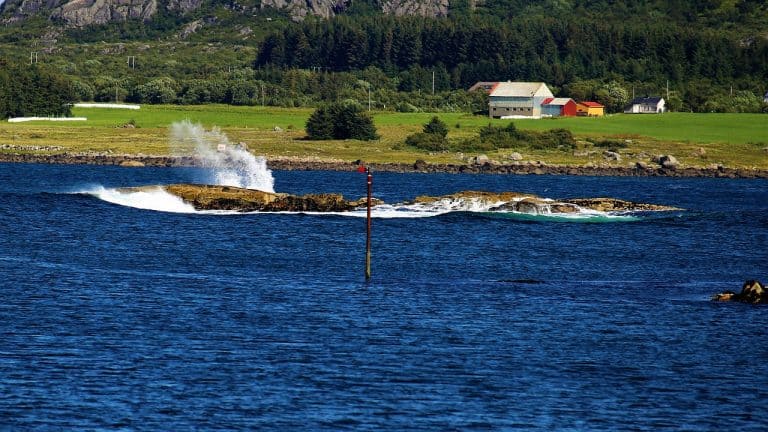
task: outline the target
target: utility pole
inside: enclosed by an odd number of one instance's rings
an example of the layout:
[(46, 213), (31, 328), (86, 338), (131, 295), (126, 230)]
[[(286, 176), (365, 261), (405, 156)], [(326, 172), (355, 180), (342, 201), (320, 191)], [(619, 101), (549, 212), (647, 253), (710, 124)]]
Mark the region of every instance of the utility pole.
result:
[(435, 90), (435, 73), (433, 69), (432, 74), (432, 93), (434, 96)]
[(368, 110), (370, 113), (371, 109), (371, 87), (369, 83), (368, 90)]
[(370, 167), (366, 167), (367, 181), (367, 215), (366, 248), (365, 277), (366, 281), (371, 279), (371, 216), (372, 194), (372, 176)]

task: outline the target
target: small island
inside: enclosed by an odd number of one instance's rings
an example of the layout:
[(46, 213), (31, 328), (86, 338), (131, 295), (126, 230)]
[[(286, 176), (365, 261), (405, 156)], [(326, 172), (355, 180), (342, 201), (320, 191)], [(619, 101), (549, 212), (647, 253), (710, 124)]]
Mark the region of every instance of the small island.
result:
[[(230, 186), (194, 184), (172, 184), (126, 188), (121, 188), (120, 192), (127, 193), (161, 189), (191, 205), (197, 210), (220, 210), (242, 212), (347, 212), (366, 206), (366, 199), (348, 200), (340, 194), (327, 193), (319, 194), (295, 195), (284, 193), (276, 193)], [(639, 203), (612, 198), (585, 198), (554, 200), (517, 192), (464, 191), (438, 197), (421, 196), (402, 204), (409, 205), (419, 204), (426, 206), (444, 201), (457, 202), (472, 202), (490, 212), (510, 211), (528, 214), (551, 214), (555, 215), (572, 214), (587, 210), (602, 212), (629, 212), (674, 211), (683, 209), (663, 205)], [(372, 205), (382, 205), (382, 201), (375, 199)]]

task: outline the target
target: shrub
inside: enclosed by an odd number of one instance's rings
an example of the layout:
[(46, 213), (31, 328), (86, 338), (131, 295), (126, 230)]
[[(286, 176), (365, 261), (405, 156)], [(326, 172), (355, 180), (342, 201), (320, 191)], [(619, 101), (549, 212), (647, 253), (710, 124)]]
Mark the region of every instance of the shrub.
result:
[(448, 131), (446, 124), (440, 120), (436, 115), (430, 121), (423, 126), (423, 132), (410, 135), (407, 137), (405, 143), (410, 146), (423, 150), (430, 151), (444, 151), (448, 149), (448, 142), (446, 138)]
[(599, 141), (593, 142), (594, 146), (597, 147), (606, 149), (610, 151), (617, 152), (622, 148), (627, 148), (627, 143), (623, 141), (617, 140), (604, 139)]
[(444, 136), (438, 134), (421, 132), (414, 134), (408, 136), (404, 142), (408, 145), (426, 151), (444, 151), (448, 149), (447, 142)]
[(564, 129), (557, 129), (541, 132), (529, 132), (519, 131), (513, 123), (509, 123), (506, 127), (498, 127), (489, 125), (480, 129), (478, 136), (464, 141), (461, 145), (454, 149), (458, 151), (478, 150), (487, 151), (505, 148), (522, 148), (526, 147), (536, 149), (572, 149), (577, 146), (571, 132)]
[(428, 123), (424, 125), (423, 129), (423, 133), (426, 134), (438, 135), (443, 138), (447, 137), (448, 129), (445, 123), (435, 116)]
[(379, 138), (371, 117), (365, 112), (359, 104), (346, 102), (324, 105), (315, 110), (306, 123), (306, 129), (309, 139), (318, 140), (342, 139), (374, 140)]
[(411, 113), (421, 111), (417, 107), (407, 102), (400, 102), (396, 104), (395, 109), (397, 112), (406, 113)]
[(563, 149), (567, 150), (576, 148), (576, 143), (571, 132), (569, 130), (558, 128), (560, 129), (554, 129), (537, 134), (532, 134), (531, 144), (531, 148), (538, 149)]

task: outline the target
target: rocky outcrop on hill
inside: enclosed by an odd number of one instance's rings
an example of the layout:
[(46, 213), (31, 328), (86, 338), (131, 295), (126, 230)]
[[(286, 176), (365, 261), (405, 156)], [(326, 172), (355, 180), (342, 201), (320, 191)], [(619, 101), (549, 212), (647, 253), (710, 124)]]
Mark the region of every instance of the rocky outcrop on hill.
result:
[[(8, 13), (4, 21), (9, 22), (19, 21), (33, 15), (41, 14), (60, 21), (71, 27), (79, 27), (131, 20), (151, 21), (161, 8), (165, 7), (169, 12), (184, 15), (208, 6), (201, 0), (169, 0), (165, 2), (156, 0), (7, 0), (4, 4), (0, 2), (0, 10)], [(354, 0), (262, 0), (259, 6), (263, 9), (270, 8), (283, 10), (289, 14), (294, 21), (300, 21), (309, 16), (328, 18), (343, 12), (349, 8)], [(416, 15), (430, 17), (440, 17), (447, 16), (449, 0), (385, 0), (379, 4), (384, 14), (402, 15)], [(232, 1), (223, 5), (234, 12), (249, 15), (253, 13), (253, 9)]]
[(447, 16), (448, 12), (449, 0), (428, 0), (424, 1), (402, 0), (385, 0), (381, 2), (382, 11), (385, 13), (400, 16), (406, 16), (415, 15), (429, 17), (442, 17)]
[(732, 291), (727, 291), (717, 294), (712, 297), (712, 301), (730, 301), (754, 304), (768, 304), (768, 293), (762, 283), (756, 280), (748, 280), (743, 285), (741, 292), (738, 294)]
[[(53, 19), (63, 21), (68, 27), (79, 27), (131, 20), (151, 21), (163, 3), (156, 0), (17, 0), (6, 0), (5, 4), (1, 5), (3, 12), (8, 12), (8, 17), (4, 21), (11, 22), (23, 20), (27, 17), (38, 14), (46, 15)], [(199, 9), (203, 4), (202, 0), (170, 0), (165, 7), (172, 12), (185, 14), (191, 11)]]
[(288, 12), (294, 21), (298, 21), (302, 20), (308, 15), (314, 15), (329, 18), (342, 11), (346, 10), (351, 4), (351, 0), (262, 0), (261, 4), (261, 8), (275, 8), (284, 10)]
[(52, 12), (51, 18), (60, 19), (72, 26), (81, 27), (97, 24), (106, 24), (112, 22), (120, 22), (132, 19), (148, 21), (154, 16), (158, 8), (158, 0), (72, 0), (62, 4)]
[(167, 4), (167, 9), (170, 11), (179, 11), (185, 14), (189, 12), (197, 9), (203, 4), (203, 0), (169, 0)]

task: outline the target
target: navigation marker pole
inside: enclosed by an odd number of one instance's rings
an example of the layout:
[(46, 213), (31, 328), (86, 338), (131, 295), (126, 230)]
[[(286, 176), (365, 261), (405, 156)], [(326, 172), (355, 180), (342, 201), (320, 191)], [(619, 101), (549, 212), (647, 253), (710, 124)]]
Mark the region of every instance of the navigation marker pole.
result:
[(372, 174), (369, 167), (366, 167), (367, 181), (367, 215), (366, 250), (365, 276), (366, 280), (370, 280), (371, 276), (371, 214), (372, 192)]

